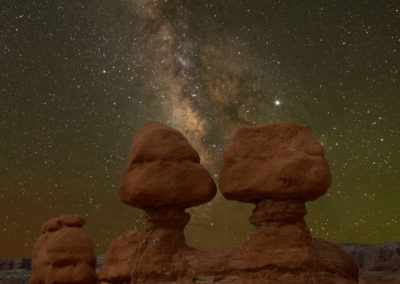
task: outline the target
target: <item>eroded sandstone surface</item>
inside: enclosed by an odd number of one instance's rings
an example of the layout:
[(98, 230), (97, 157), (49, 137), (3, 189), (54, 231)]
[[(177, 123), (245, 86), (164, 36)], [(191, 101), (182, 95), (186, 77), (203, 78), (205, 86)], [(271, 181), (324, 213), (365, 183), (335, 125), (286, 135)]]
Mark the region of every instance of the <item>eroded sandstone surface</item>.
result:
[(51, 219), (43, 224), (42, 229), (42, 234), (38, 239), (33, 249), (32, 258), (30, 284), (54, 284), (59, 283), (82, 284), (93, 284), (97, 282), (97, 277), (95, 269), (96, 261), (95, 249), (92, 241), (89, 235), (81, 229), (85, 222), (83, 218), (77, 215), (71, 214), (65, 214), (57, 218)]
[(148, 224), (145, 234), (129, 231), (114, 240), (107, 251), (99, 276), (101, 283), (288, 283), (331, 283), (352, 284), (358, 282), (358, 268), (352, 259), (339, 247), (323, 240), (313, 239), (304, 221), (306, 213), (305, 202), (314, 200), (324, 194), (330, 186), (331, 176), (322, 148), (308, 127), (296, 122), (288, 122), (258, 126), (245, 127), (237, 131), (224, 153), (224, 163), (221, 170), (219, 185), (221, 192), (226, 198), (242, 202), (250, 202), (256, 205), (249, 220), (256, 228), (246, 241), (231, 249), (210, 251), (198, 250), (187, 246), (183, 231), (190, 218), (185, 208), (208, 202), (215, 194), (215, 183), (200, 164), (199, 156), (180, 132), (156, 122), (147, 122), (132, 136), (132, 145), (122, 183), (119, 189), (119, 195), (122, 202), (145, 210)]

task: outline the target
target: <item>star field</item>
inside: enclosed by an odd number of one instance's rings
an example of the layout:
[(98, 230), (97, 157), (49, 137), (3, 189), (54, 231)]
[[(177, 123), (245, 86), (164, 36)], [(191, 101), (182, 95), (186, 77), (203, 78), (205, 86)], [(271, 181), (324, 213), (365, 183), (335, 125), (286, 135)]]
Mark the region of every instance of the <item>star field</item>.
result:
[[(355, 242), (370, 243), (399, 240), (400, 230), (400, 113), (400, 5), (398, 1), (287, 1), (283, 0), (255, 1), (224, 0), (220, 1), (157, 0), (90, 1), (6, 1), (0, 7), (0, 222), (0, 257), (29, 256), (44, 221), (68, 212), (82, 215), (87, 221), (85, 228), (93, 238), (98, 254), (103, 254), (112, 239), (129, 229), (145, 230), (143, 211), (122, 204), (118, 199), (117, 190), (124, 169), (132, 133), (146, 120), (158, 120), (181, 131), (200, 154), (202, 163), (217, 181), (223, 153), (233, 131), (242, 126), (294, 120), (307, 124), (324, 147), (334, 181), (326, 196), (308, 204), (307, 223), (314, 235), (335, 242)], [(252, 229), (247, 220), (253, 206), (226, 201), (219, 193), (209, 204), (190, 209), (193, 218), (185, 230), (189, 245), (205, 248), (229, 247), (241, 242)]]

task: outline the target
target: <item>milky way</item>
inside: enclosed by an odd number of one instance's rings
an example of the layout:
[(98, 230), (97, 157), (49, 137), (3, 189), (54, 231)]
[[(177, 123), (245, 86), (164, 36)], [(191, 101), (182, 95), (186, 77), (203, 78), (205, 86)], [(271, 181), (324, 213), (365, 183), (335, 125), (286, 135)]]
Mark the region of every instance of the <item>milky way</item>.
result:
[[(200, 154), (202, 162), (217, 182), (223, 152), (233, 132), (241, 126), (291, 120), (297, 120), (310, 126), (318, 140), (323, 144), (333, 177), (333, 183), (327, 195), (308, 205), (307, 223), (314, 235), (333, 241), (370, 243), (397, 240), (400, 233), (400, 194), (398, 189), (400, 164), (399, 95), (400, 9), (398, 1), (296, 1), (245, 1), (233, 0), (211, 1), (166, 0), (86, 1), (7, 1), (1, 6), (0, 52), (0, 138), (0, 256), (28, 256), (45, 220), (68, 212), (81, 214), (87, 221), (85, 228), (91, 234), (99, 254), (104, 253), (111, 240), (128, 229), (145, 230), (143, 212), (119, 203), (116, 190), (121, 179), (132, 133), (146, 120), (158, 120), (181, 131)], [(219, 193), (211, 203), (189, 210), (193, 216), (185, 232), (190, 245), (205, 248), (229, 247), (242, 241), (252, 229), (247, 220), (253, 206), (227, 201)]]

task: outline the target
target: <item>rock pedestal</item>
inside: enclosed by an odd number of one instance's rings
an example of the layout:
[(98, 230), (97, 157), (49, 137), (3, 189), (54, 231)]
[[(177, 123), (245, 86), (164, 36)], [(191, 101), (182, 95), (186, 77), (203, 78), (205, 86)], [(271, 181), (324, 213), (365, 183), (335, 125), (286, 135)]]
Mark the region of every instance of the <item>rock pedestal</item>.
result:
[[(285, 271), (285, 281), (288, 281), (289, 275), (293, 275), (293, 280), (302, 281), (297, 283), (308, 283), (304, 280), (311, 281), (317, 278), (314, 272), (318, 271), (318, 266), (316, 253), (313, 248), (311, 234), (307, 228), (303, 217), (306, 215), (306, 211), (304, 201), (295, 199), (279, 200), (266, 199), (257, 203), (252, 216), (248, 219), (257, 229), (249, 235), (249, 239), (247, 243), (249, 253), (242, 254), (248, 269), (264, 269), (271, 267)], [(278, 274), (276, 279), (280, 279)], [(257, 258), (257, 262), (253, 261)]]
[(136, 251), (134, 259), (134, 265), (130, 273), (133, 283), (147, 283), (144, 279), (151, 280), (156, 280), (161, 282), (172, 281), (185, 274), (185, 270), (182, 260), (182, 252), (189, 249), (186, 244), (183, 230), (190, 219), (190, 215), (184, 211), (184, 208), (178, 207), (164, 207), (162, 208), (150, 209), (146, 210), (147, 225), (147, 229), (142, 241)]

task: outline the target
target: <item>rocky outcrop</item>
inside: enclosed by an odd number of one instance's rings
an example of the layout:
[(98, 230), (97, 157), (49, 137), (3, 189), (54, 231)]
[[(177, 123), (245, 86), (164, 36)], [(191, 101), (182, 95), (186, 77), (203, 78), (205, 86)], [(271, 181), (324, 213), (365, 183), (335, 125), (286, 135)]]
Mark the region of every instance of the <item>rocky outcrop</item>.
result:
[(383, 283), (400, 284), (400, 242), (386, 242), (381, 244), (363, 244), (345, 243), (337, 244), (347, 253), (352, 257), (359, 267), (360, 279), (360, 283), (370, 284), (371, 283), (378, 284)]
[[(31, 271), (30, 272), (32, 259), (27, 257), (22, 258), (0, 258), (0, 284), (25, 284), (29, 283)], [(103, 256), (98, 256), (97, 259), (96, 268), (100, 268), (103, 264)]]
[(309, 128), (296, 122), (288, 122), (261, 126), (245, 127), (237, 131), (224, 154), (224, 164), (221, 170), (219, 183), (221, 191), (226, 198), (237, 201), (255, 203), (255, 208), (249, 220), (257, 228), (242, 244), (229, 250), (205, 251), (193, 249), (186, 245), (183, 230), (190, 218), (185, 208), (208, 202), (215, 194), (215, 186), (210, 176), (199, 163), (199, 156), (179, 132), (156, 122), (147, 122), (132, 136), (132, 145), (122, 183), (119, 189), (120, 200), (128, 204), (146, 210), (147, 229), (144, 235), (130, 230), (112, 242), (104, 258), (104, 264), (99, 273), (102, 283), (274, 283), (357, 283), (357, 266), (340, 248), (323, 240), (313, 239), (303, 219), (306, 214), (305, 202), (313, 200), (324, 194), (331, 183), (330, 171), (321, 146), (314, 138)]
[(42, 234), (38, 239), (33, 249), (32, 256), (32, 268), (30, 282), (32, 284), (68, 283), (73, 284), (93, 284), (97, 282), (97, 277), (95, 269), (96, 261), (96, 257), (93, 243), (89, 235), (81, 229), (85, 222), (80, 216), (71, 214), (65, 214), (58, 218), (54, 218), (44, 223), (42, 227)]
[(0, 258), (0, 284), (25, 284), (29, 283), (31, 264), (31, 258)]
[(0, 270), (0, 284), (29, 284), (30, 272), (29, 270), (21, 269), (16, 269), (14, 270)]
[(347, 254), (351, 255), (354, 260), (357, 264), (360, 270), (360, 273), (369, 272), (382, 272), (380, 271), (389, 272), (400, 272), (400, 242), (387, 242), (380, 244), (365, 244), (343, 243), (338, 244)]
[(346, 253), (337, 245), (321, 239), (313, 238), (312, 242), (317, 254), (319, 266), (321, 283), (355, 283), (350, 279), (358, 279), (358, 268), (351, 256)]
[[(344, 250), (350, 257), (352, 254), (355, 262), (360, 266), (359, 275), (359, 284), (378, 284), (385, 283), (400, 284), (400, 262), (394, 265), (390, 259), (391, 265), (385, 265), (388, 259), (387, 257), (377, 257), (377, 255), (388, 256), (393, 255), (389, 259), (395, 258), (400, 250), (400, 242), (389, 242), (381, 244), (367, 244), (345, 243), (332, 244), (326, 241), (317, 239), (313, 238), (313, 245), (317, 248), (319, 260), (326, 258), (321, 261), (325, 264), (321, 269), (325, 271), (333, 271), (340, 270), (346, 272), (350, 266), (346, 263), (339, 261), (346, 256), (337, 258), (334, 253), (330, 252), (325, 245), (342, 247), (343, 250), (336, 250), (336, 253), (342, 254)], [(30, 268), (31, 258), (0, 258), (0, 284), (16, 284), (29, 283)], [(118, 268), (118, 264), (124, 263), (129, 257), (132, 251), (129, 247), (130, 232), (137, 233), (133, 231), (128, 231), (121, 236), (127, 241), (121, 241), (122, 248), (112, 253), (115, 255), (114, 268), (108, 271), (111, 275), (114, 273), (118, 275), (118, 271), (112, 271)], [(98, 256), (96, 268), (101, 268), (103, 262), (103, 256)], [(123, 254), (118, 254), (117, 251), (126, 252), (127, 259)], [(373, 269), (375, 267), (384, 267), (378, 271)], [(214, 257), (212, 252), (210, 252), (210, 260)], [(370, 263), (371, 265), (365, 267), (363, 263)], [(124, 270), (129, 271), (129, 267)], [(114, 244), (110, 244), (110, 249), (113, 245)], [(319, 240), (321, 243), (315, 243)], [(129, 276), (129, 272), (125, 273)], [(115, 241), (120, 239), (118, 237)], [(113, 265), (108, 264), (109, 267)]]
[(126, 231), (125, 233), (118, 237), (113, 240), (109, 246), (106, 256), (105, 256), (103, 265), (100, 271), (100, 279), (106, 279), (110, 281), (121, 281), (130, 279), (130, 273), (131, 269), (134, 265), (134, 259), (132, 256), (139, 244), (143, 239), (143, 235), (135, 231)]

